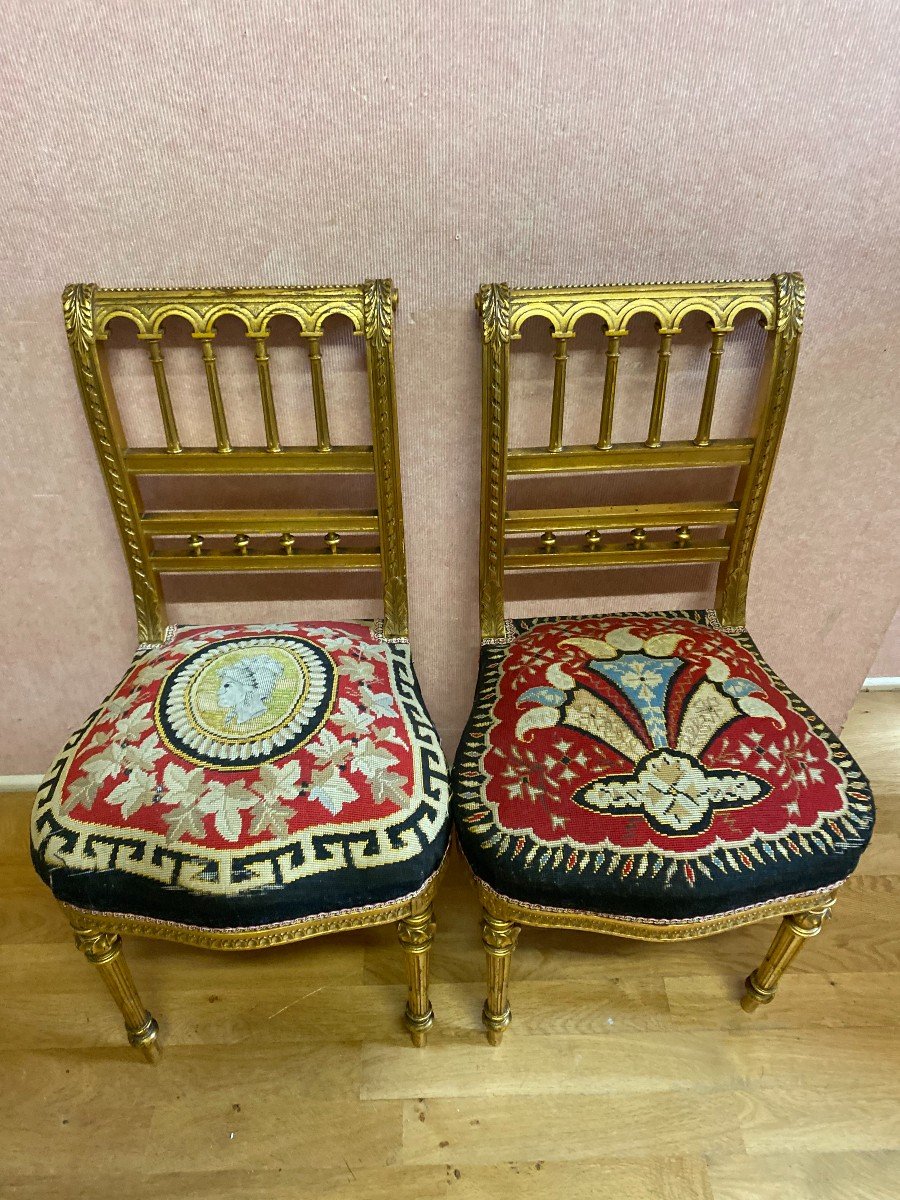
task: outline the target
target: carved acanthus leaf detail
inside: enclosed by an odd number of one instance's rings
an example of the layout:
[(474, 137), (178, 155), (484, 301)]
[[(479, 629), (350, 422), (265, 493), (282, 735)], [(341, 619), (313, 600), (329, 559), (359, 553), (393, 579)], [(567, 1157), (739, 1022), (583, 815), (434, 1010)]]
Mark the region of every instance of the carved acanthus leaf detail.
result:
[(377, 279), (366, 281), (363, 288), (364, 330), (366, 338), (379, 347), (389, 343), (392, 337), (393, 301), (391, 280)]
[(778, 274), (773, 277), (776, 287), (777, 311), (777, 330), (787, 339), (792, 339), (802, 333), (805, 302), (805, 282), (800, 274)]
[(87, 359), (90, 348), (94, 341), (93, 320), (93, 302), (94, 284), (71, 284), (64, 289), (62, 300), (64, 317), (68, 339), (75, 352), (83, 359)]
[(488, 344), (508, 343), (510, 339), (510, 326), (511, 312), (510, 291), (506, 284), (489, 284), (481, 286), (480, 295), (480, 309), (482, 317), (483, 341)]

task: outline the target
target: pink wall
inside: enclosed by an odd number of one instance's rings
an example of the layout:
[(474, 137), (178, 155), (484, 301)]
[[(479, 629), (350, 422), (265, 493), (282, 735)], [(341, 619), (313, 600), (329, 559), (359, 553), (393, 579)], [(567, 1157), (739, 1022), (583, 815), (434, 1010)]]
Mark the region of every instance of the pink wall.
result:
[(898, 610), (888, 629), (884, 639), (867, 673), (868, 677), (879, 678), (900, 678), (900, 610)]
[[(809, 286), (807, 329), (792, 410), (757, 553), (749, 607), (751, 628), (782, 676), (839, 727), (890, 622), (897, 600), (896, 420), (897, 203), (890, 144), (898, 123), (892, 3), (587, 3), (265, 3), (3, 2), (0, 210), (3, 214), (0, 382), (4, 700), (0, 717), (0, 772), (37, 772), (124, 666), (135, 640), (126, 573), (74, 386), (60, 319), (59, 291), (70, 278), (116, 285), (354, 280), (386, 272), (401, 288), (397, 356), (414, 645), (427, 698), (452, 750), (470, 698), (477, 653), (479, 358), (470, 297), (481, 279), (539, 283), (748, 276), (801, 268)], [(571, 601), (595, 610), (629, 604), (634, 583), (597, 576), (597, 595)], [(644, 606), (677, 602), (681, 579), (656, 576)], [(234, 604), (224, 600), (175, 617), (229, 619)]]

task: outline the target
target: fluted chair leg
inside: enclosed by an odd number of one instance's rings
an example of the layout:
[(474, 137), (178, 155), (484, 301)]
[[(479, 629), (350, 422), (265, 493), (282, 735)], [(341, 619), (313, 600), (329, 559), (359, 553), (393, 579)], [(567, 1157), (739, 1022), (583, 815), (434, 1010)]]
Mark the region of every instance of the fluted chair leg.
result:
[(129, 1042), (149, 1062), (155, 1064), (160, 1056), (157, 1022), (146, 1009), (140, 999), (121, 948), (121, 939), (118, 934), (73, 925), (76, 945), (90, 962), (96, 966), (108, 990), (123, 1016)]
[(499, 1045), (504, 1031), (510, 1023), (511, 1015), (508, 999), (508, 990), (510, 970), (510, 959), (520, 932), (520, 926), (513, 922), (495, 917), (485, 908), (483, 912), (482, 939), (487, 958), (488, 994), (483, 1007), (482, 1018), (489, 1043), (494, 1046)]
[(398, 921), (398, 936), (403, 949), (408, 983), (408, 995), (404, 1019), (414, 1046), (422, 1047), (426, 1044), (427, 1032), (434, 1023), (434, 1013), (428, 993), (428, 981), (431, 949), (434, 938), (435, 926), (432, 903), (429, 901), (420, 912)]
[(831, 896), (826, 902), (800, 913), (785, 916), (762, 963), (750, 974), (745, 983), (746, 991), (740, 1003), (745, 1012), (752, 1013), (760, 1005), (770, 1003), (774, 997), (779, 980), (798, 953), (806, 940), (819, 934), (834, 902)]

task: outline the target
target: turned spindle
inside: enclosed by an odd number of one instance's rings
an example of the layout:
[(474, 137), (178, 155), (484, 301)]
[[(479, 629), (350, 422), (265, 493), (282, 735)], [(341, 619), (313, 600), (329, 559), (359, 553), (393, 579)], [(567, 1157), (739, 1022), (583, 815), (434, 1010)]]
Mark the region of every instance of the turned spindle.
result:
[(647, 536), (645, 528), (641, 527), (636, 527), (631, 532), (631, 539), (630, 546), (632, 549), (639, 550), (643, 549), (647, 540)]
[(204, 540), (202, 536), (198, 534), (192, 534), (189, 538), (188, 544), (189, 546), (189, 553), (191, 556), (198, 557), (202, 554)]
[(678, 547), (682, 548), (686, 548), (690, 546), (692, 539), (690, 528), (686, 525), (682, 525), (677, 531), (675, 540)]
[(550, 553), (555, 551), (557, 541), (556, 537), (552, 531), (546, 531), (540, 539), (541, 550), (546, 553)]
[(245, 534), (237, 534), (234, 539), (235, 550), (238, 555), (245, 556), (248, 554), (250, 541), (249, 537)]
[(332, 531), (326, 534), (324, 540), (329, 552), (336, 555), (338, 552), (340, 541), (340, 537), (336, 532)]
[(586, 532), (586, 540), (589, 551), (596, 551), (600, 549), (602, 544), (602, 539), (599, 531), (595, 528)]
[(280, 539), (280, 545), (284, 554), (288, 555), (292, 555), (295, 542), (295, 537), (291, 534), (286, 532), (281, 535)]

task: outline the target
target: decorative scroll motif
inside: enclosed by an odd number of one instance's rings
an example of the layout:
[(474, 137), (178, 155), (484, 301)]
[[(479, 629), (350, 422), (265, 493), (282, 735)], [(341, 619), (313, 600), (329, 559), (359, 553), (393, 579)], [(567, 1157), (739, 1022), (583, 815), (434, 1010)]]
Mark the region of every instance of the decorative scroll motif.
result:
[(140, 642), (153, 642), (159, 639), (165, 623), (158, 587), (147, 566), (145, 551), (138, 525), (138, 515), (131, 491), (122, 469), (119, 452), (110, 423), (109, 406), (95, 361), (95, 329), (94, 318), (96, 290), (93, 284), (75, 284), (66, 287), (63, 294), (63, 313), (86, 414), (92, 433), (119, 528), (132, 582)]
[(393, 288), (390, 280), (367, 280), (363, 287), (363, 323), (370, 359), (370, 393), (378, 491), (383, 570), (384, 618), (384, 634), (390, 638), (406, 636), (408, 629), (408, 605), (402, 508), (400, 489), (392, 352)]
[(510, 290), (506, 284), (482, 285), (478, 299), (482, 320), (482, 336), (485, 345), (483, 439), (487, 444), (482, 497), (482, 545), (480, 615), (482, 638), (500, 636), (503, 623), (503, 599), (502, 566), (504, 533), (503, 524), (503, 510), (505, 502), (505, 429), (507, 405), (505, 360), (510, 339)]
[(777, 315), (777, 330), (787, 341), (797, 337), (802, 333), (805, 303), (805, 282), (800, 274), (775, 274), (773, 278), (776, 289)]

